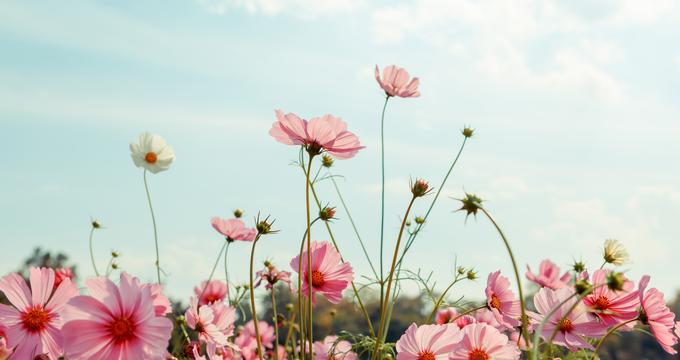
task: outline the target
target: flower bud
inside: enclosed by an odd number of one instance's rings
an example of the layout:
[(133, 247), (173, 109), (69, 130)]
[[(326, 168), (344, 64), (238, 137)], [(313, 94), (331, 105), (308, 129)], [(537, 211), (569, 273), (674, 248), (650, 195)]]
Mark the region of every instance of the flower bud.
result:
[(244, 212), (243, 210), (239, 209), (235, 209), (233, 213), (234, 217), (237, 218), (241, 218), (243, 216)]
[(333, 165), (334, 161), (334, 159), (330, 156), (326, 154), (325, 154), (323, 155), (322, 156), (322, 166), (329, 168)]
[(471, 214), (475, 216), (480, 208), (481, 208), (482, 200), (474, 194), (470, 194), (466, 193), (464, 199), (458, 199), (462, 204), (461, 208), (457, 211), (466, 211), (466, 218)]
[(414, 220), (416, 223), (417, 224), (421, 225), (425, 222), (425, 218), (424, 217), (416, 216)]
[(620, 291), (624, 289), (624, 287), (626, 280), (625, 276), (620, 272), (610, 272), (607, 276), (606, 280), (608, 288), (614, 291)]
[(592, 287), (592, 285), (586, 280), (577, 280), (574, 286), (577, 294), (582, 295), (586, 294), (591, 291)]
[(94, 229), (98, 229), (102, 228), (102, 224), (97, 220), (96, 219), (91, 221), (91, 225)]
[(573, 268), (574, 272), (579, 273), (581, 273), (586, 270), (586, 265), (582, 261), (578, 261), (573, 264)]
[(286, 311), (290, 312), (294, 310), (294, 304), (290, 303), (287, 303), (285, 307)]
[(115, 270), (119, 269), (119, 265), (117, 263), (113, 262), (111, 263), (111, 267), (114, 271)]
[(474, 280), (478, 278), (477, 273), (473, 270), (472, 269), (467, 271), (467, 278), (470, 280)]
[(175, 320), (178, 325), (186, 325), (186, 319), (184, 315), (180, 315), (176, 317)]
[(462, 275), (466, 273), (466, 269), (463, 267), (461, 266), (457, 268), (457, 271), (459, 275)]
[(319, 217), (321, 220), (328, 221), (334, 218), (334, 217), (336, 213), (335, 207), (331, 207), (325, 206), (319, 212)]
[(469, 127), (465, 127), (462, 131), (462, 134), (467, 138), (468, 138), (472, 137), (474, 133), (474, 129), (473, 129)]
[(111, 251), (111, 256), (114, 258), (116, 258), (120, 256), (120, 253), (114, 250)]
[(421, 179), (417, 179), (416, 182), (411, 184), (411, 191), (414, 197), (421, 197), (426, 195), (432, 190), (429, 185), (425, 180)]

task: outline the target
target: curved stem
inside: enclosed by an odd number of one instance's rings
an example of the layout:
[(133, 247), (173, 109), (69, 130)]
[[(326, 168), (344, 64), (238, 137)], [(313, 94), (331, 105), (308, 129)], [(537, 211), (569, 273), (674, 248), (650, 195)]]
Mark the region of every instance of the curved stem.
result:
[(453, 282), (451, 282), (448, 286), (442, 293), (435, 304), (433, 309), (426, 321), (426, 325), (427, 324), (431, 323), (441, 304), (444, 298), (447, 293), (458, 281), (458, 277), (456, 277)]
[(493, 224), (503, 241), (507, 250), (512, 263), (514, 273), (518, 288), (518, 293), (520, 301), (521, 309), (521, 317), (522, 315), (521, 324), (522, 336), (523, 336), (527, 345), (529, 344), (526, 309), (526, 305), (523, 293), (521, 279), (515, 258), (508, 241), (507, 238), (499, 226), (493, 218), (484, 208), (481, 207), (479, 208), (491, 222)]
[(224, 263), (225, 279), (227, 286), (227, 293), (228, 303), (231, 304), (231, 293), (230, 288), (231, 286), (229, 278), (228, 267), (228, 253), (231, 242), (230, 241), (225, 239), (226, 245), (226, 246), (224, 254)]
[(217, 267), (219, 263), (220, 258), (222, 257), (222, 254), (225, 250), (226, 245), (227, 246), (226, 241), (222, 246), (214, 264), (211, 271), (210, 275), (203, 288), (199, 296), (199, 301), (203, 296), (209, 284), (213, 277)]
[[(388, 305), (387, 303), (390, 299), (390, 292), (396, 265), (401, 240), (407, 219), (413, 204), (416, 198), (414, 195), (410, 201), (403, 218), (399, 233), (395, 247), (391, 267), (387, 281), (387, 286), (384, 299), (384, 302), (381, 307), (382, 310), (386, 310)], [(381, 343), (385, 320), (385, 311), (381, 311), (381, 313), (375, 348), (371, 359), (375, 359), (379, 351)]]
[(260, 360), (264, 359), (263, 358), (263, 352), (261, 339), (259, 330), (258, 321), (256, 310), (254, 292), (254, 280), (253, 276), (254, 270), (254, 257), (256, 244), (259, 239), (260, 235), (259, 233), (254, 241), (251, 249), (249, 278), (250, 282), (249, 286), (252, 318), (254, 326), (257, 343), (258, 356)]
[(271, 298), (272, 306), (273, 320), (275, 332), (274, 352), (274, 359), (277, 360), (279, 359), (278, 355), (279, 333), (279, 328), (277, 310), (277, 306), (275, 294), (275, 289), (272, 285), (271, 292)]
[(617, 325), (610, 329), (599, 341), (593, 352), (593, 356), (590, 360), (594, 360), (597, 358), (597, 354), (599, 350), (603, 344), (605, 340), (606, 339), (617, 330), (622, 327), (632, 322), (638, 321), (638, 317), (635, 318), (627, 321)]
[(310, 353), (310, 359), (312, 355), (313, 339), (313, 304), (312, 265), (311, 242), (311, 223), (310, 200), (310, 177), (312, 162), (314, 155), (309, 152), (309, 159), (306, 174), (305, 188), (307, 231), (307, 265), (308, 287), (308, 299), (309, 303), (308, 310), (308, 338)]
[(143, 177), (146, 194), (152, 220), (155, 246), (156, 258), (156, 262), (155, 262), (157, 273), (157, 281), (159, 285), (161, 284), (160, 269), (159, 249), (157, 231), (157, 227), (153, 208), (147, 181), (147, 170), (145, 169), (143, 173)]
[(92, 264), (95, 273), (98, 278), (100, 274), (97, 269), (93, 251), (93, 234), (95, 230), (95, 229), (94, 225), (91, 229), (89, 236), (89, 251)]
[(486, 305), (481, 305), (483, 306), (476, 307), (465, 311), (459, 314), (455, 317), (450, 320), (449, 319), (449, 323), (453, 323), (454, 322), (460, 318), (471, 313), (478, 311), (487, 307)]
[(384, 229), (385, 207), (385, 157), (384, 134), (384, 123), (386, 108), (390, 97), (387, 94), (382, 110), (380, 130), (381, 148), (381, 210), (380, 245), (380, 257), (379, 261), (380, 265), (380, 280), (381, 290), (380, 297), (381, 315), (383, 312), (382, 306), (384, 295), (384, 268), (383, 264), (384, 250)]

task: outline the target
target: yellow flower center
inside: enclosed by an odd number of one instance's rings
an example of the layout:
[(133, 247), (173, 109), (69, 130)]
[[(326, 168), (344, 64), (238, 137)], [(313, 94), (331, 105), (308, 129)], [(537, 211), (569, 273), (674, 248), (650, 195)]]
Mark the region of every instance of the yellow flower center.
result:
[(157, 154), (154, 152), (148, 152), (145, 156), (145, 158), (144, 158), (147, 163), (152, 164), (156, 163), (157, 159)]

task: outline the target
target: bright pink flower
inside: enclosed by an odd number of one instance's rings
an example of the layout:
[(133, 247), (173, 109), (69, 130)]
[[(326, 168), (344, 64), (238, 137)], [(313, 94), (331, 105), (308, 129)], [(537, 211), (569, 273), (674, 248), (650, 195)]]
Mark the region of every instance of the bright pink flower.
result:
[(67, 302), (73, 297), (77, 295), (77, 290), (70, 280), (66, 279), (55, 289), (54, 287), (55, 275), (53, 270), (48, 268), (31, 268), (29, 272), (30, 290), (25, 281), (18, 273), (12, 273), (0, 279), (0, 291), (4, 293), (12, 306), (0, 304), (0, 324), (4, 325), (7, 338), (7, 346), (14, 349), (13, 359), (32, 359), (35, 355), (48, 354), (51, 359), (58, 359), (63, 353), (63, 344), (61, 330), (63, 322), (62, 313)]
[(212, 217), (211, 222), (214, 229), (224, 236), (225, 236), (228, 241), (233, 241), (237, 240), (242, 241), (253, 241), (257, 234), (257, 230), (253, 228), (246, 228), (244, 222), (239, 219), (223, 219), (216, 217)]
[(451, 354), (447, 359), (454, 360), (476, 360), (499, 359), (509, 360), (514, 359), (519, 359), (520, 352), (515, 343), (509, 341), (508, 337), (495, 328), (486, 324), (480, 323), (471, 324), (462, 330), (463, 337)]
[(203, 305), (210, 304), (216, 302), (222, 302), (228, 294), (228, 287), (226, 283), (220, 280), (213, 280), (209, 282), (205, 281), (201, 282), (200, 286), (194, 287), (194, 291), (195, 295), (199, 298), (198, 304)]
[(539, 273), (535, 275), (532, 273), (530, 268), (527, 264), (526, 278), (542, 287), (547, 287), (553, 289), (563, 288), (567, 286), (570, 279), (570, 275), (568, 271), (566, 272), (560, 277), (560, 268), (554, 263), (547, 259), (541, 262), (539, 266)]
[(459, 316), (458, 311), (452, 307), (447, 307), (449, 308), (438, 310), (436, 317), (436, 324), (444, 324), (451, 323), (456, 325), (460, 330), (469, 324), (477, 322), (475, 318), (471, 315), (467, 315)]
[[(150, 291), (154, 308), (155, 316), (164, 316), (172, 311), (172, 306), (168, 298), (163, 295), (162, 291), (162, 287), (158, 284), (142, 284), (141, 287), (148, 287)], [(139, 278), (132, 278), (138, 282), (139, 282)]]
[[(593, 287), (593, 291), (582, 300), (593, 314), (599, 318), (605, 325), (612, 326), (635, 319), (638, 315), (638, 309), (640, 302), (638, 291), (632, 291), (628, 290), (616, 291), (610, 289), (606, 284), (608, 270), (599, 269), (594, 272), (592, 277)], [(631, 286), (624, 286), (624, 288), (628, 288), (632, 287), (632, 282), (629, 282)], [(629, 328), (631, 329), (635, 325), (631, 323)]]
[(364, 148), (360, 143), (359, 139), (354, 133), (347, 131), (347, 126), (341, 119), (328, 114), (318, 118), (313, 118), (308, 121), (300, 118), (296, 115), (291, 113), (285, 114), (280, 110), (276, 110), (277, 121), (273, 123), (272, 127), (268, 133), (278, 141), (288, 145), (303, 145), (310, 153), (318, 154), (324, 151), (339, 159), (347, 159), (355, 156), (358, 151)]
[(424, 325), (418, 326), (413, 322), (407, 329), (397, 342), (395, 347), (397, 351), (397, 360), (440, 360), (447, 359), (449, 353), (455, 349), (462, 336), (462, 332), (454, 324), (432, 325)]
[[(319, 293), (326, 297), (329, 302), (336, 304), (342, 300), (342, 292), (353, 280), (353, 271), (349, 263), (343, 263), (340, 255), (332, 244), (325, 242), (318, 242), (314, 241), (311, 245), (312, 269), (312, 289), (313, 295)], [(303, 278), (301, 291), (304, 295), (308, 294), (308, 286), (309, 278), (307, 256), (306, 249), (302, 254), (302, 270)], [(299, 258), (297, 256), (291, 260), (290, 265), (296, 273), (299, 271)], [(313, 296), (311, 301), (315, 302), (315, 296)]]
[(350, 342), (343, 340), (337, 341), (337, 336), (326, 336), (323, 341), (317, 341), (313, 343), (314, 360), (326, 360), (330, 359), (337, 360), (357, 360), (357, 354), (352, 351), (352, 346)]
[(513, 328), (520, 325), (521, 309), (520, 301), (516, 298), (514, 294), (510, 289), (510, 281), (505, 277), (500, 275), (500, 270), (489, 274), (485, 291), (487, 299), (487, 306), (493, 313), (499, 323), (509, 329)]
[(557, 331), (553, 343), (559, 345), (565, 346), (573, 351), (579, 348), (593, 349), (592, 345), (588, 343), (587, 338), (603, 336), (608, 326), (602, 324), (597, 320), (591, 318), (584, 305), (580, 302), (570, 313), (569, 311), (579, 299), (574, 294), (574, 290), (570, 288), (565, 288), (554, 290), (547, 288), (542, 288), (534, 297), (534, 304), (539, 314), (531, 313), (527, 314), (539, 323), (556, 307), (561, 303), (564, 302), (545, 323), (541, 336), (546, 342), (557, 327)]
[(420, 92), (418, 90), (419, 80), (416, 76), (409, 81), (410, 75), (405, 69), (393, 65), (389, 65), (383, 69), (382, 79), (377, 64), (375, 70), (375, 79), (388, 96), (398, 96), (403, 98), (416, 97), (420, 96)]
[(197, 299), (192, 297), (190, 301), (190, 306), (185, 313), (187, 325), (198, 333), (199, 339), (208, 343), (214, 343), (224, 346), (228, 345), (228, 337), (233, 335), (234, 327), (234, 323), (236, 319), (236, 314), (235, 309), (218, 302), (207, 305), (198, 305)]
[[(246, 360), (252, 360), (257, 358), (257, 342), (253, 320), (250, 320), (243, 328), (241, 332), (237, 337), (235, 341), (235, 345), (240, 348), (242, 357)], [(260, 339), (263, 347), (272, 349), (275, 338), (275, 329), (265, 321), (258, 321), (258, 328), (260, 335)]]
[(678, 352), (672, 347), (678, 342), (678, 338), (673, 331), (675, 325), (675, 314), (671, 312), (665, 302), (663, 293), (656, 288), (652, 288), (645, 292), (645, 289), (649, 282), (650, 277), (646, 275), (640, 280), (639, 287), (639, 292), (641, 308), (641, 312), (640, 316), (642, 323), (649, 325), (651, 332), (665, 351), (671, 354), (675, 354)]
[(54, 270), (55, 272), (55, 276), (54, 287), (57, 288), (61, 283), (64, 279), (68, 279), (72, 281), (73, 282), (74, 275), (72, 269), (70, 268), (58, 268)]
[(269, 263), (264, 269), (257, 272), (256, 275), (258, 278), (254, 286), (257, 287), (264, 281), (266, 282), (265, 288), (269, 290), (273, 289), (274, 285), (280, 281), (287, 283), (290, 290), (293, 291), (291, 277), (291, 273), (287, 271), (279, 271), (273, 264)]
[(119, 286), (103, 276), (85, 281), (90, 296), (77, 296), (69, 301), (70, 316), (62, 331), (66, 356), (69, 360), (90, 359), (96, 358), (114, 360), (138, 358), (159, 358), (165, 354), (172, 330), (172, 322), (168, 318), (156, 316), (150, 287), (141, 286), (138, 279), (134, 278), (126, 273), (121, 273)]

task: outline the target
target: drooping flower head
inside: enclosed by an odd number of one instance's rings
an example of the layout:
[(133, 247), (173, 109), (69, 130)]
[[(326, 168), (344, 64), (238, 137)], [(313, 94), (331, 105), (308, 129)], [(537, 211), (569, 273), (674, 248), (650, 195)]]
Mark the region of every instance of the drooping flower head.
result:
[(396, 343), (397, 360), (441, 360), (448, 359), (448, 354), (456, 348), (458, 343), (462, 337), (462, 332), (454, 324), (432, 325), (424, 325), (418, 326), (414, 323), (409, 326), (405, 332)]
[(64, 279), (58, 287), (54, 288), (55, 275), (53, 270), (48, 268), (30, 268), (29, 273), (30, 289), (23, 278), (18, 273), (12, 273), (0, 279), (0, 291), (5, 295), (12, 306), (0, 304), (0, 322), (5, 328), (7, 347), (14, 348), (13, 358), (20, 359), (30, 359), (41, 354), (46, 354), (55, 359), (63, 355), (63, 344), (61, 331), (63, 323), (63, 311), (66, 303), (73, 297), (77, 295), (77, 289), (69, 279)]
[(168, 170), (175, 157), (174, 151), (161, 136), (145, 132), (139, 136), (137, 142), (130, 144), (131, 157), (135, 165), (143, 168), (154, 174), (163, 171)]
[(221, 234), (226, 237), (227, 241), (253, 241), (257, 234), (257, 230), (253, 228), (246, 228), (245, 223), (239, 219), (222, 219), (214, 216), (211, 220), (212, 227)]
[(674, 323), (675, 315), (668, 307), (665, 302), (663, 293), (654, 287), (644, 292), (649, 282), (650, 277), (646, 275), (640, 280), (639, 287), (639, 294), (641, 307), (640, 315), (640, 319), (642, 323), (649, 326), (652, 333), (664, 350), (670, 354), (675, 354), (678, 352), (672, 347), (678, 343), (678, 337), (673, 330), (676, 324)]
[(286, 283), (292, 292), (292, 288), (291, 273), (287, 271), (281, 271), (276, 268), (271, 262), (266, 262), (264, 269), (257, 272), (256, 275), (258, 278), (254, 286), (258, 288), (263, 281), (266, 282), (265, 287), (268, 290), (272, 290), (275, 285), (279, 282)]
[(141, 285), (139, 280), (123, 272), (118, 286), (105, 277), (90, 279), (85, 282), (90, 296), (76, 296), (69, 301), (69, 318), (62, 331), (66, 356), (70, 360), (83, 360), (97, 358), (122, 360), (136, 358), (160, 358), (166, 354), (166, 349), (173, 327), (172, 322), (166, 317), (156, 316), (150, 287)]
[(585, 307), (582, 303), (575, 305), (579, 300), (574, 294), (574, 290), (570, 288), (565, 288), (554, 290), (547, 288), (542, 288), (534, 297), (534, 304), (539, 314), (529, 312), (529, 316), (539, 323), (556, 307), (563, 303), (551, 316), (546, 322), (541, 335), (542, 338), (547, 341), (552, 335), (555, 329), (557, 329), (553, 342), (554, 344), (565, 346), (573, 351), (580, 348), (593, 349), (592, 345), (586, 339), (602, 336), (606, 332), (607, 326), (592, 318), (588, 313)]
[(337, 341), (338, 336), (326, 336), (323, 341), (317, 341), (313, 343), (314, 360), (326, 360), (330, 359), (339, 360), (357, 360), (357, 353), (353, 352), (351, 343), (345, 340)]
[(560, 268), (550, 260), (546, 259), (541, 262), (539, 266), (539, 270), (538, 274), (533, 274), (530, 267), (527, 264), (526, 278), (542, 287), (547, 287), (553, 289), (563, 288), (567, 286), (570, 279), (570, 275), (568, 271), (561, 276), (560, 275)]
[(510, 287), (510, 283), (508, 279), (500, 274), (500, 270), (489, 274), (485, 291), (486, 295), (488, 308), (492, 311), (498, 322), (509, 329), (513, 328), (520, 325), (521, 309), (520, 301), (515, 296)]
[[(314, 241), (311, 245), (312, 268), (311, 269), (313, 302), (315, 302), (315, 295), (318, 293), (324, 296), (330, 302), (336, 304), (342, 300), (342, 292), (353, 280), (353, 271), (349, 263), (343, 263), (340, 255), (332, 244), (325, 242), (318, 242)], [(308, 265), (307, 261), (302, 261), (302, 294), (308, 294), (309, 278)], [(290, 265), (295, 272), (298, 272), (300, 264), (298, 255), (291, 260)], [(302, 252), (302, 259), (307, 259), (307, 251)]]
[(608, 263), (615, 265), (622, 265), (630, 261), (628, 253), (624, 246), (617, 240), (613, 239), (607, 239), (605, 241), (603, 253), (603, 259)]
[(234, 323), (236, 319), (236, 314), (235, 309), (219, 302), (206, 305), (199, 305), (197, 299), (192, 297), (190, 302), (190, 306), (185, 313), (186, 322), (189, 327), (197, 332), (200, 340), (209, 343), (214, 343), (224, 346), (228, 345), (228, 337), (233, 335), (234, 327)]
[(392, 97), (396, 96), (404, 98), (415, 97), (420, 97), (420, 92), (418, 91), (419, 79), (415, 77), (411, 79), (409, 73), (404, 69), (391, 64), (383, 69), (382, 78), (378, 67), (376, 64), (375, 71), (375, 78), (379, 85), (385, 92), (387, 96)]
[(347, 125), (339, 118), (328, 114), (308, 121), (303, 119), (292, 113), (285, 114), (280, 110), (276, 110), (277, 121), (274, 122), (269, 132), (277, 141), (289, 145), (303, 145), (309, 153), (315, 155), (326, 152), (338, 159), (347, 159), (355, 156), (358, 151), (364, 148), (360, 143), (359, 139), (354, 133), (347, 131)]
[(228, 294), (228, 287), (226, 283), (220, 280), (214, 279), (209, 282), (204, 280), (199, 286), (194, 287), (194, 294), (197, 296), (199, 305), (204, 305), (213, 303), (218, 302), (222, 302)]
[[(613, 290), (606, 286), (608, 270), (599, 269), (594, 272), (592, 277), (593, 287), (593, 291), (583, 299), (584, 304), (589, 308), (591, 312), (601, 320), (605, 325), (612, 326), (635, 319), (638, 315), (638, 308), (640, 304), (638, 291), (634, 290), (632, 282), (628, 281), (624, 281), (623, 289), (620, 291)], [(635, 325), (631, 323), (629, 329)]]
[(451, 360), (478, 360), (501, 359), (508, 360), (519, 359), (520, 352), (516, 344), (510, 341), (508, 337), (495, 328), (487, 324), (481, 323), (475, 323), (465, 327), (461, 332), (463, 336), (461, 340), (448, 358)]

